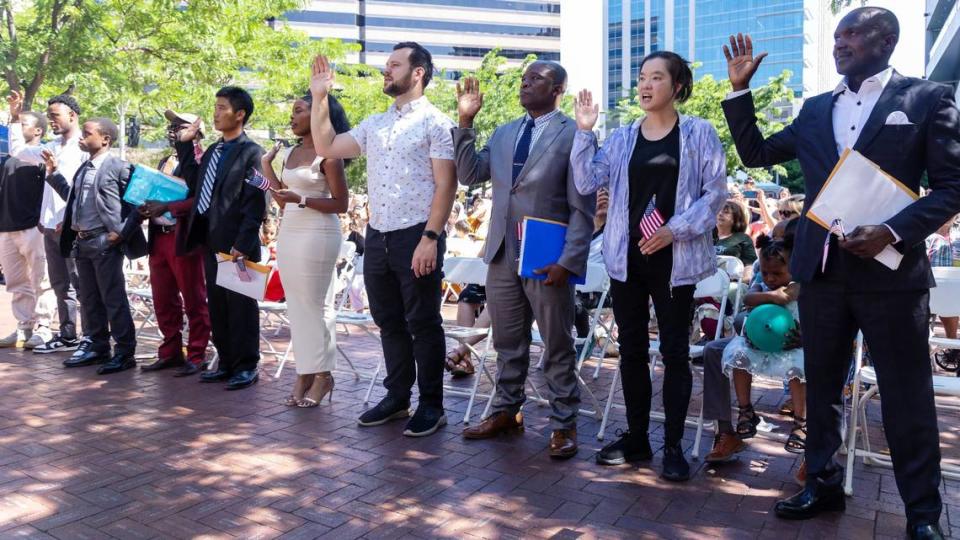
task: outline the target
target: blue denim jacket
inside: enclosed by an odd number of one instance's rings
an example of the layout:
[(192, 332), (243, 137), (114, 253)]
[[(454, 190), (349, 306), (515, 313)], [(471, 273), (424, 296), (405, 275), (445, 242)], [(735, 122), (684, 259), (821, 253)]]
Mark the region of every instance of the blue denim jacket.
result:
[[(717, 266), (712, 236), (718, 211), (727, 197), (725, 152), (712, 124), (702, 119), (680, 115), (680, 160), (676, 201), (674, 214), (667, 224), (674, 236), (671, 287), (694, 284), (715, 273)], [(631, 125), (615, 130), (598, 150), (596, 135), (591, 131), (577, 130), (570, 158), (576, 187), (581, 194), (592, 193), (605, 186), (609, 188), (609, 203), (603, 249), (605, 265), (611, 278), (622, 281), (627, 279), (627, 256), (629, 237), (629, 164), (639, 133), (642, 118)]]

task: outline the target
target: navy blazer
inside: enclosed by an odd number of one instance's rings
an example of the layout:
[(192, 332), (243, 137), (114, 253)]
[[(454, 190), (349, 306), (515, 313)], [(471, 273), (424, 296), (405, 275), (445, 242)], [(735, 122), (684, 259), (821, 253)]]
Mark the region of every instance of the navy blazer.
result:
[[(135, 207), (122, 199), (133, 171), (133, 165), (113, 156), (108, 156), (97, 171), (94, 182), (96, 196), (95, 201), (98, 214), (107, 231), (118, 233), (121, 237), (120, 250), (131, 260), (147, 255), (146, 240), (140, 225), (141, 221), (139, 214)], [(72, 189), (79, 175), (85, 172), (85, 168), (81, 166), (70, 183), (58, 171), (47, 176), (46, 180), (62, 199), (67, 201), (60, 240), (61, 253), (65, 256), (70, 256), (77, 233), (72, 230), (72, 213), (76, 192)]]
[[(863, 259), (838, 248), (837, 262), (850, 290), (867, 292), (927, 289), (935, 285), (924, 245), (925, 239), (960, 211), (960, 116), (950, 86), (903, 76), (894, 71), (853, 147), (917, 194), (925, 172), (933, 192), (917, 201), (886, 222), (903, 240), (893, 246), (905, 254), (900, 267), (894, 271), (872, 259)], [(797, 158), (802, 169), (807, 197), (797, 230), (790, 268), (793, 279), (802, 282), (813, 280), (821, 266), (823, 245), (828, 233), (823, 227), (806, 218), (806, 213), (839, 160), (833, 129), (832, 113), (835, 96), (830, 91), (806, 100), (798, 116), (783, 130), (765, 139), (756, 125), (756, 114), (750, 93), (721, 103), (741, 160), (749, 167), (765, 167)], [(885, 125), (888, 114), (901, 110), (912, 124), (906, 125)], [(869, 200), (869, 194), (864, 194), (865, 205)]]

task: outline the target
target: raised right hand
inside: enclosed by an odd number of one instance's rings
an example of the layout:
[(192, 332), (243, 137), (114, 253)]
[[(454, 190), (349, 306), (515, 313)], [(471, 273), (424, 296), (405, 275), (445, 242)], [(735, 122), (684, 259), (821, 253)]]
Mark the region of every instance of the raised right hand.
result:
[(751, 80), (763, 59), (767, 56), (766, 52), (753, 57), (753, 46), (750, 36), (739, 33), (735, 36), (729, 36), (730, 46), (724, 45), (723, 50), (728, 66), (728, 76), (734, 91), (747, 89)]
[(275, 145), (266, 153), (262, 156), (261, 160), (263, 164), (272, 164), (273, 160), (274, 160), (283, 144), (281, 141), (276, 141)]
[(578, 129), (589, 131), (593, 129), (598, 119), (599, 113), (599, 104), (593, 103), (592, 94), (589, 90), (583, 89), (578, 94), (575, 100), (575, 115)]
[(473, 120), (483, 106), (483, 95), (479, 90), (479, 81), (473, 77), (466, 77), (462, 82), (457, 84), (456, 90), (458, 105), (458, 117), (460, 121), (461, 127), (469, 127), (465, 124), (472, 125)]
[(52, 151), (48, 149), (44, 148), (41, 152), (44, 162), (46, 168), (46, 172), (48, 176), (53, 174), (57, 168), (57, 164), (56, 159)]
[(10, 122), (18, 122), (21, 111), (22, 113), (23, 103), (23, 98), (21, 93), (13, 89), (9, 95), (8, 94), (7, 100), (9, 108), (10, 118)]
[(310, 84), (310, 90), (314, 99), (325, 99), (329, 92), (332, 88), (335, 80), (335, 74), (332, 65), (326, 57), (318, 54), (315, 58), (313, 63)]
[(185, 125), (178, 133), (178, 140), (181, 142), (191, 142), (197, 138), (200, 130), (200, 121), (199, 117), (195, 122)]

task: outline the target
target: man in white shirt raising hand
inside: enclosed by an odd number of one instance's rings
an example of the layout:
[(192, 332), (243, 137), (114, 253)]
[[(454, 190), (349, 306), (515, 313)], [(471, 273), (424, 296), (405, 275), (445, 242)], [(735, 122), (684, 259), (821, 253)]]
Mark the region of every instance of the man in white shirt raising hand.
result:
[[(81, 344), (76, 330), (78, 277), (75, 263), (70, 259), (62, 256), (59, 247), (60, 230), (66, 203), (53, 190), (50, 186), (45, 184), (41, 208), (40, 229), (43, 234), (48, 277), (57, 300), (60, 327), (58, 336), (51, 336), (48, 331), (39, 328), (33, 335), (46, 337), (46, 343), (37, 343), (33, 350), (37, 353), (46, 353), (76, 350)], [(20, 120), (23, 104), (22, 94), (14, 90), (7, 98), (10, 115), (9, 137), (10, 155), (26, 163), (44, 164), (44, 153), (52, 153), (56, 158), (58, 170), (67, 178), (72, 178), (79, 167), (89, 156), (79, 148), (80, 131), (79, 118), (81, 111), (80, 106), (71, 95), (56, 95), (48, 101), (47, 112), (48, 124), (55, 136), (51, 141), (37, 145), (27, 145)]]
[(379, 404), (364, 413), (357, 422), (362, 426), (373, 426), (408, 416), (413, 382), (418, 381), (419, 403), (403, 434), (410, 436), (428, 436), (445, 424), (442, 384), (445, 344), (440, 312), (442, 264), (445, 249), (444, 226), (450, 213), (457, 186), (452, 137), (453, 122), (429, 102), (423, 93), (433, 74), (432, 55), (422, 46), (413, 42), (397, 43), (384, 68), (384, 92), (396, 99), (385, 113), (369, 116), (348, 133), (336, 134), (330, 120), (327, 96), (334, 82), (334, 69), (325, 57), (317, 57), (313, 65), (311, 126), (317, 154), (326, 158), (352, 158), (366, 154), (370, 218), (364, 252), (364, 277), (372, 316), (380, 329), (387, 374), (384, 383), (388, 394)]

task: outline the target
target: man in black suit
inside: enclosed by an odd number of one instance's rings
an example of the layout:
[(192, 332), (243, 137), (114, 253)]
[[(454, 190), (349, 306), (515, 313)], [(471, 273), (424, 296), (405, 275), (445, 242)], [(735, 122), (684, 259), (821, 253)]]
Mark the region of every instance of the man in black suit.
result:
[[(136, 365), (134, 355), (136, 346), (135, 329), (128, 302), (123, 271), (123, 256), (133, 259), (146, 255), (146, 243), (136, 208), (122, 200), (133, 169), (129, 163), (109, 155), (109, 149), (118, 136), (118, 127), (107, 118), (95, 118), (84, 123), (78, 146), (91, 157), (82, 164), (70, 182), (55, 170), (58, 163), (51, 152), (46, 152), (47, 182), (66, 202), (60, 241), (61, 254), (75, 258), (81, 286), (79, 290), (84, 327), (90, 341), (88, 346), (64, 362), (64, 367), (77, 367), (102, 363), (97, 374), (109, 374), (132, 368)], [(110, 337), (115, 341), (114, 355), (110, 356)]]
[(253, 112), (254, 106), (251, 96), (244, 89), (226, 86), (217, 92), (213, 126), (222, 133), (222, 138), (206, 150), (198, 164), (194, 152), (194, 141), (199, 135), (199, 120), (180, 131), (179, 141), (176, 145), (181, 177), (190, 185), (196, 186), (194, 207), (178, 229), (178, 255), (185, 254), (198, 246), (206, 246), (205, 269), (212, 338), (219, 355), (218, 369), (201, 374), (201, 382), (227, 381), (226, 390), (242, 389), (258, 381), (259, 343), (259, 312), (256, 300), (216, 285), (217, 253), (224, 253), (256, 262), (260, 260), (260, 228), (266, 211), (266, 199), (263, 192), (245, 181), (255, 170), (259, 171), (262, 148), (246, 136), (243, 129)]
[[(800, 312), (808, 390), (807, 484), (802, 492), (778, 503), (775, 510), (779, 518), (806, 519), (826, 510), (844, 510), (843, 471), (832, 459), (842, 440), (840, 430), (841, 394), (849, 369), (856, 332), (861, 329), (870, 348), (882, 394), (882, 415), (899, 491), (905, 503), (910, 538), (941, 538), (938, 522), (941, 515), (939, 438), (928, 352), (929, 288), (935, 285), (924, 249), (924, 239), (960, 210), (960, 114), (955, 106), (952, 87), (899, 75), (888, 63), (899, 37), (898, 19), (887, 9), (868, 7), (853, 10), (841, 20), (834, 34), (834, 56), (838, 72), (846, 78), (835, 90), (806, 100), (797, 118), (783, 130), (765, 140), (758, 129), (748, 85), (765, 53), (754, 58), (749, 36), (730, 37), (731, 48), (724, 47), (734, 93), (721, 103), (742, 161), (749, 167), (764, 167), (796, 158), (801, 164), (807, 193), (818, 193), (846, 147), (858, 151), (916, 193), (925, 171), (934, 193), (913, 203), (885, 223), (858, 227), (840, 241), (830, 234), (826, 265), (822, 266), (827, 231), (805, 216), (815, 197), (808, 198), (797, 231), (791, 266), (792, 277), (801, 283)], [(892, 271), (872, 258), (890, 244), (904, 255), (899, 268)], [(869, 204), (869, 193), (865, 193), (863, 204)]]

